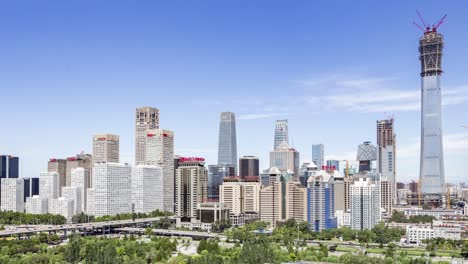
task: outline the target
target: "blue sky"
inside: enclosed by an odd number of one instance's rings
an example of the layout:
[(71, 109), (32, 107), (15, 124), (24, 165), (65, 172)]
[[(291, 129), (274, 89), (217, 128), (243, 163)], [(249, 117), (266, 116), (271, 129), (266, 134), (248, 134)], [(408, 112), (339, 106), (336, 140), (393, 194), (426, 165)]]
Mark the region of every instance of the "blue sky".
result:
[(274, 119), (289, 119), (291, 142), (301, 153), (301, 160), (310, 160), (312, 143), (324, 143), (327, 158), (355, 159), (358, 144), (368, 140), (375, 142), (375, 121), (391, 114), (395, 116), (398, 141), (397, 164), (397, 179), (406, 181), (417, 178), (419, 171), (419, 136), (420, 132), (418, 39), (421, 33), (411, 22), (417, 18), (415, 10), (419, 9), (427, 21), (436, 21), (447, 12), (448, 18), (440, 30), (445, 35), (446, 43), (443, 61), (444, 119), (446, 174), (448, 181), (456, 182), (467, 178), (463, 164), (468, 159), (468, 130), (461, 125), (468, 125), (468, 82), (466, 62), (468, 58), (468, 36), (466, 32), (468, 3), (459, 1), (136, 1), (1, 1), (0, 6), (0, 152), (20, 156), (21, 176), (36, 176), (47, 168), (47, 160), (52, 157), (66, 157), (82, 151), (90, 152), (92, 134), (107, 132), (121, 135), (121, 161), (133, 162), (134, 142), (134, 108), (145, 105), (157, 107), (161, 110), (161, 127), (175, 131), (177, 154), (207, 157), (209, 165), (216, 162), (219, 112), (230, 110), (237, 114), (238, 155), (259, 155), (263, 169), (268, 167), (268, 154), (273, 146)]

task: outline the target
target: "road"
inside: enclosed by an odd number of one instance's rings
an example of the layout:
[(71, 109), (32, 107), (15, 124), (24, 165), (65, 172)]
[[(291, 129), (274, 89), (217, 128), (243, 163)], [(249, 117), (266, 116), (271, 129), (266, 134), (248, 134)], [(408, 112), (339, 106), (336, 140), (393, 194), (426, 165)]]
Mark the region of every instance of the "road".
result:
[[(112, 227), (121, 227), (131, 225), (136, 225), (153, 223), (158, 221), (164, 217), (156, 217), (154, 218), (150, 218), (136, 219), (133, 221), (132, 219), (128, 220), (121, 220), (102, 222), (97, 222), (78, 224), (51, 225), (44, 225), (30, 226), (30, 225), (26, 228), (22, 228), (20, 227), (13, 230), (6, 230), (0, 231), (0, 237), (5, 237), (19, 235), (26, 235), (38, 233), (43, 232), (54, 232), (83, 230), (104, 229), (109, 229)], [(173, 219), (172, 216), (168, 218)]]

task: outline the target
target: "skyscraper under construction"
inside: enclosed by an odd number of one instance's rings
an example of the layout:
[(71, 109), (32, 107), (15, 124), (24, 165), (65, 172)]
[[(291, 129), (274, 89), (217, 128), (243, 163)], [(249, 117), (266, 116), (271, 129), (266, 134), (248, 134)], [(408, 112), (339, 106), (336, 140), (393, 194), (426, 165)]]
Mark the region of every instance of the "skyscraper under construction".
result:
[(445, 185), (444, 166), (442, 132), (441, 99), (442, 52), (444, 44), (444, 37), (437, 30), (444, 20), (445, 15), (441, 21), (434, 26), (430, 27), (421, 19), (425, 27), (423, 36), (419, 39), (419, 47), (421, 66), (421, 122), (421, 141), (420, 164), (420, 192), (425, 198), (434, 199), (441, 201), (444, 191)]

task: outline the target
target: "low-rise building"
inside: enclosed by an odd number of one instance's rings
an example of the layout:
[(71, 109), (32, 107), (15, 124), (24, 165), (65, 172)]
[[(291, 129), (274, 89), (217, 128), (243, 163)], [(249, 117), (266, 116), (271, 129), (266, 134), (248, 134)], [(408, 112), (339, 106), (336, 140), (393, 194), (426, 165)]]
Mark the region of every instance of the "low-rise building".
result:
[(434, 237), (438, 237), (446, 239), (455, 240), (459, 240), (461, 239), (461, 235), (462, 229), (461, 225), (456, 223), (450, 223), (442, 221), (434, 221), (433, 223)]
[(428, 216), (432, 216), (439, 220), (440, 219), (442, 219), (446, 217), (454, 217), (459, 216), (463, 214), (462, 210), (444, 209), (436, 209), (424, 210), (420, 208), (415, 207), (411, 207), (409, 208), (403, 208), (403, 210), (404, 214), (408, 217), (413, 216), (420, 216), (424, 215)]
[(206, 202), (197, 204), (197, 214), (196, 218), (191, 218), (190, 221), (181, 221), (181, 218), (177, 218), (176, 223), (176, 227), (182, 227), (187, 228), (191, 230), (195, 229), (204, 230), (211, 230), (213, 223), (220, 221), (226, 221), (230, 220), (230, 206), (223, 203), (215, 202)]
[(434, 230), (429, 227), (412, 226), (408, 225), (406, 229), (406, 235), (407, 239), (406, 240), (407, 244), (414, 244), (418, 245), (422, 244), (424, 240), (431, 239), (434, 237)]

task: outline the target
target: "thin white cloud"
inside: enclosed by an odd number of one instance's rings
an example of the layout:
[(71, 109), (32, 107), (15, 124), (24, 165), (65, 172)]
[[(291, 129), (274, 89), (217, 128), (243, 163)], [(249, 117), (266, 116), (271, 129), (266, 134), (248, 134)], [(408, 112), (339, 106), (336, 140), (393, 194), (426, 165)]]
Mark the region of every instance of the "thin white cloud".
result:
[[(443, 135), (443, 145), (444, 155), (450, 155), (455, 154), (460, 152), (464, 152), (468, 151), (468, 132), (463, 133), (459, 133), (449, 134)], [(402, 147), (397, 149), (397, 158), (419, 158), (420, 152), (420, 139), (413, 139), (411, 143), (403, 145)]]
[[(331, 111), (345, 111), (370, 113), (377, 112), (391, 112), (414, 111), (420, 111), (420, 106), (421, 94), (419, 89), (413, 89), (389, 88), (391, 80), (392, 81), (397, 79), (393, 77), (387, 78), (371, 77), (373, 78), (349, 78), (345, 76), (337, 75), (331, 75), (328, 77), (322, 77), (318, 79), (306, 80), (300, 82), (306, 87), (326, 87), (326, 94), (320, 94), (314, 93), (314, 96), (305, 99), (306, 102), (315, 106), (320, 106), (321, 109)], [(444, 88), (442, 91), (442, 102), (443, 106), (462, 104), (468, 101), (468, 85), (451, 88)]]

